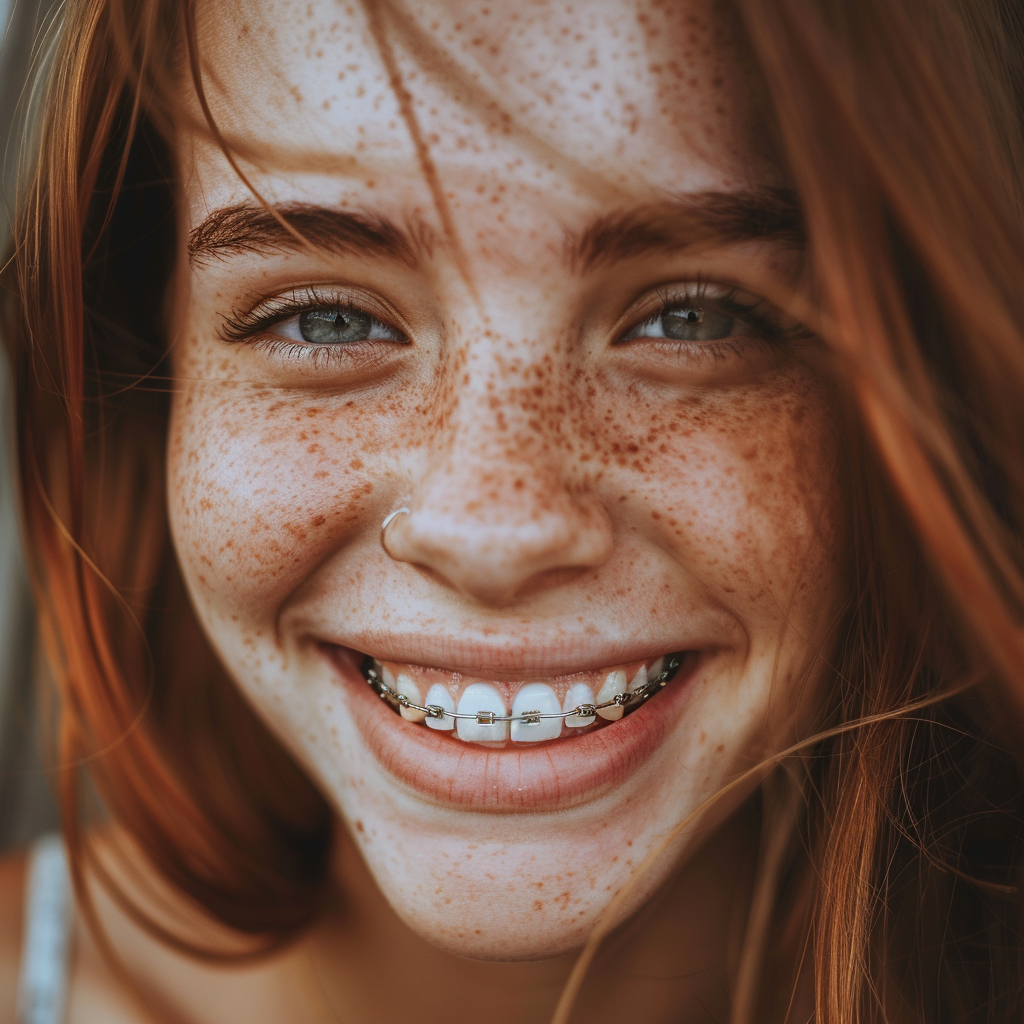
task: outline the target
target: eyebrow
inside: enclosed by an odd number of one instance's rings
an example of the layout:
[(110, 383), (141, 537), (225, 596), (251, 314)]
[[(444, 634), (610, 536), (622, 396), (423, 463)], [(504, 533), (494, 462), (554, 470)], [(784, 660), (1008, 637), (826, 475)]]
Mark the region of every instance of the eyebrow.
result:
[(801, 249), (806, 244), (802, 213), (795, 193), (791, 189), (765, 187), (738, 191), (703, 191), (606, 215), (599, 218), (581, 233), (568, 235), (566, 240), (567, 258), (575, 268), (582, 269), (651, 253), (673, 251), (702, 242), (733, 242), (769, 240)]
[[(802, 216), (794, 191), (780, 187), (732, 191), (705, 191), (603, 215), (579, 233), (566, 233), (566, 261), (577, 270), (660, 251), (665, 252), (708, 241), (731, 242), (768, 239), (801, 248), (805, 240)], [(286, 204), (276, 208), (277, 214), (316, 249), (346, 255), (387, 257), (413, 265), (432, 249), (433, 231), (422, 221), (404, 229), (388, 218), (309, 204)], [(216, 209), (188, 235), (188, 254), (193, 264), (245, 253), (265, 255), (298, 251), (302, 244), (271, 211), (253, 201)]]
[(279, 216), (316, 249), (341, 255), (384, 256), (414, 265), (425, 251), (429, 251), (430, 231), (425, 224), (417, 223), (412, 230), (404, 230), (387, 218), (301, 203), (281, 205), (275, 208), (277, 215), (253, 201), (217, 209), (189, 233), (187, 244), (190, 262), (194, 264), (246, 253), (262, 255), (300, 251), (302, 242), (280, 221)]

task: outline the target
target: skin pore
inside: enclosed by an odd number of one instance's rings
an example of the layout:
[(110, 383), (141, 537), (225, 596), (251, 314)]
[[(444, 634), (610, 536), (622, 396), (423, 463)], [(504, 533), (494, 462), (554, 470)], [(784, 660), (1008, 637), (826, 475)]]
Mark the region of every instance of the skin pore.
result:
[[(704, 1), (501, 4), (428, 1), (374, 14), (339, 3), (206, 0), (199, 12), (210, 105), (258, 193), (287, 212), (313, 245), (303, 247), (266, 215), (215, 144), (198, 133), (181, 135), (183, 246), (174, 292), (174, 396), (168, 446), (169, 509), (175, 546), (200, 622), (233, 678), (338, 810), (337, 897), (310, 936), (267, 963), (227, 972), (171, 954), (99, 898), (113, 941), (165, 1020), (536, 1020), (550, 1015), (575, 954), (614, 896), (669, 830), (740, 773), (810, 728), (819, 705), (824, 651), (844, 597), (844, 537), (835, 410), (829, 389), (802, 358), (810, 343), (758, 298), (751, 273), (798, 274), (799, 255), (785, 231), (748, 227), (708, 243), (706, 230), (782, 186), (727, 18)], [(636, 885), (580, 999), (579, 1020), (720, 1020), (726, 1018), (760, 836), (752, 783), (682, 834)], [(359, 671), (362, 656), (514, 686), (655, 659), (689, 651), (679, 677), (622, 721), (539, 745), (475, 746), (399, 718), (373, 694)], [(72, 997), (80, 1020), (109, 1019), (119, 989), (83, 932)], [(354, 341), (326, 341), (340, 314), (357, 319)], [(381, 520), (401, 505), (410, 510), (392, 522), (382, 546)], [(690, 310), (703, 330), (680, 328)]]

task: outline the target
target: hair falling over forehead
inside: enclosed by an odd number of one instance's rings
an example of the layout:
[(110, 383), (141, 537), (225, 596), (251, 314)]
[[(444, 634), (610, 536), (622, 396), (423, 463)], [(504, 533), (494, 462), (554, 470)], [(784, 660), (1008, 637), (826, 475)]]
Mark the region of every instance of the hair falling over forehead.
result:
[[(1012, 0), (737, 0), (734, 13), (772, 118), (771, 134), (791, 177), (808, 243), (808, 292), (824, 368), (835, 380), (844, 412), (853, 581), (822, 731), (779, 760), (763, 787), (761, 867), (733, 1004), (736, 1024), (783, 1015), (792, 988), (812, 976), (819, 1022), (837, 1024), (885, 1020), (1003, 1022), (1021, 1014), (1024, 954), (1019, 885), (1024, 864), (1024, 551), (1024, 288), (1024, 12)], [(246, 140), (220, 136), (201, 91), (205, 73), (191, 3), (178, 0), (68, 0), (62, 27), (50, 45), (5, 278), (5, 338), (16, 366), (21, 487), (25, 527), (46, 646), (61, 696), (54, 754), (65, 826), (80, 883), (84, 857), (102, 872), (82, 830), (90, 792), (168, 882), (241, 937), (220, 949), (164, 922), (148, 924), (167, 941), (215, 958), (258, 954), (288, 939), (312, 920), (325, 883), (332, 819), (324, 800), (231, 687), (195, 623), (170, 546), (162, 487), (168, 391), (164, 313), (175, 245), (174, 186), (168, 139), (188, 113), (173, 101), (183, 77), (194, 82), (206, 124), (244, 179)], [(445, 226), (444, 197), (391, 52), (395, 37), (410, 42), (398, 3), (373, 2), (369, 19)], [(559, 1006), (562, 1021), (602, 931), (599, 926)], [(297, 228), (268, 206), (285, 231)]]

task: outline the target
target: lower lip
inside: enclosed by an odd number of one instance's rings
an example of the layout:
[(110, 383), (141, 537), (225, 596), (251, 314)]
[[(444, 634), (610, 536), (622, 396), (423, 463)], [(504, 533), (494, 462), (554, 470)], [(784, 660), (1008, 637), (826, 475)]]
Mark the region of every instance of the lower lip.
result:
[(369, 686), (358, 667), (362, 656), (333, 645), (324, 645), (345, 683), (354, 719), (365, 744), (386, 771), (418, 794), (437, 802), (479, 812), (548, 812), (573, 807), (604, 795), (638, 772), (657, 750), (685, 711), (695, 667), (682, 669), (664, 691), (621, 720), (576, 738), (567, 738), (529, 747), (519, 745), (495, 750), (455, 740), (399, 718)]

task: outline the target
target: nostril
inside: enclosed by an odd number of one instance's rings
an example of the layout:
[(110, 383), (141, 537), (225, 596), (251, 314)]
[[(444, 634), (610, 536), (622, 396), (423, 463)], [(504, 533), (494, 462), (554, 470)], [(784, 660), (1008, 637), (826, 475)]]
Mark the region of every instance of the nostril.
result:
[(596, 568), (609, 558), (612, 546), (611, 524), (602, 506), (584, 507), (571, 498), (541, 513), (524, 518), (489, 502), (477, 508), (411, 504), (411, 511), (394, 510), (382, 524), (382, 547), (393, 560), (416, 565), (453, 588), (487, 604), (508, 604), (527, 588), (554, 586), (567, 575)]

